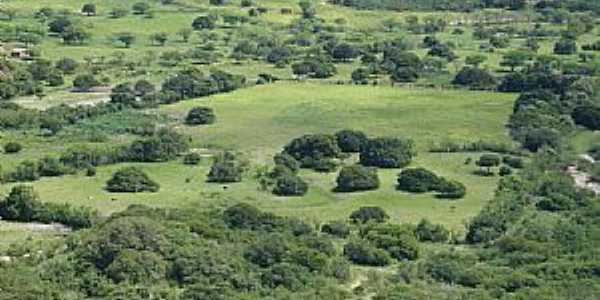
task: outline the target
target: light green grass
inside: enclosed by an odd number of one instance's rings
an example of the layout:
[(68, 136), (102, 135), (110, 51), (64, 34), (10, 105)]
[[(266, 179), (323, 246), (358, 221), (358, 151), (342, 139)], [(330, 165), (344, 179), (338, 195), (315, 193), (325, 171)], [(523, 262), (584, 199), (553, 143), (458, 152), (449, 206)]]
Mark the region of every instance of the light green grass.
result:
[[(131, 204), (174, 207), (221, 207), (243, 201), (280, 214), (297, 216), (312, 222), (346, 218), (356, 208), (366, 205), (382, 206), (395, 221), (415, 222), (425, 217), (460, 231), (464, 222), (479, 211), (484, 202), (491, 198), (498, 178), (484, 178), (471, 174), (477, 167), (463, 164), (466, 158), (476, 159), (479, 154), (433, 154), (426, 151), (429, 143), (447, 139), (462, 141), (481, 139), (496, 141), (509, 141), (503, 126), (510, 112), (514, 95), (475, 92), (404, 89), (399, 88), (280, 83), (241, 90), (232, 93), (178, 103), (160, 108), (157, 112), (181, 119), (192, 106), (207, 105), (215, 109), (218, 120), (215, 125), (195, 127), (179, 125), (178, 130), (192, 136), (194, 147), (225, 148), (241, 151), (253, 164), (242, 183), (225, 185), (205, 183), (210, 161), (207, 157), (198, 167), (185, 166), (179, 161), (154, 164), (137, 164), (162, 186), (158, 193), (127, 194), (112, 194), (103, 190), (105, 183), (121, 165), (99, 167), (97, 177), (89, 178), (80, 174), (56, 178), (48, 178), (32, 183), (44, 201), (65, 202), (93, 207), (105, 214), (121, 210)], [(412, 166), (424, 166), (443, 176), (463, 182), (468, 188), (467, 198), (456, 201), (439, 200), (431, 194), (414, 195), (395, 190), (396, 175), (400, 170), (380, 170), (381, 188), (375, 191), (349, 194), (333, 193), (336, 173), (324, 174), (303, 170), (300, 175), (309, 182), (310, 190), (306, 196), (289, 198), (275, 197), (267, 191), (261, 191), (252, 176), (257, 167), (270, 163), (272, 156), (294, 137), (309, 133), (330, 133), (343, 128), (361, 129), (372, 136), (397, 136), (414, 138), (420, 152)], [(6, 193), (12, 185), (4, 185), (1, 190)], [(345, 163), (351, 164), (355, 157)]]

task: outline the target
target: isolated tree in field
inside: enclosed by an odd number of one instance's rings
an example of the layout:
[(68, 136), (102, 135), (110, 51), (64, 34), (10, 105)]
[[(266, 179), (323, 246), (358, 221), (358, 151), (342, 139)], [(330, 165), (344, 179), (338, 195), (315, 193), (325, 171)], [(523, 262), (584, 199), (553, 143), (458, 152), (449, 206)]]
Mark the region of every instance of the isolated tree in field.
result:
[(404, 169), (398, 176), (398, 184), (397, 188), (400, 190), (415, 193), (423, 193), (433, 191), (437, 189), (440, 179), (436, 174), (430, 171), (423, 168), (414, 168), (410, 169)]
[(532, 55), (529, 53), (524, 51), (514, 50), (516, 51), (511, 51), (505, 54), (503, 57), (502, 61), (500, 62), (500, 66), (510, 67), (511, 72), (515, 72), (515, 68), (524, 66), (526, 62), (532, 59)]
[(110, 192), (125, 192), (129, 193), (146, 192), (157, 192), (159, 189), (159, 184), (150, 179), (147, 174), (137, 167), (127, 167), (121, 169), (114, 173), (111, 179), (107, 182), (106, 189)]
[(158, 44), (156, 45), (164, 46), (168, 39), (168, 37), (167, 33), (163, 32), (158, 32), (160, 33), (155, 33), (150, 36), (150, 40), (151, 40), (153, 44)]
[(379, 222), (385, 222), (389, 217), (385, 211), (382, 208), (369, 206), (370, 207), (361, 207), (350, 214), (350, 220), (356, 223), (366, 223), (370, 221)]
[(23, 148), (23, 147), (20, 143), (16, 142), (9, 142), (5, 144), (3, 148), (4, 148), (4, 152), (8, 154), (11, 154), (20, 152)]
[(360, 151), (360, 163), (365, 166), (371, 166), (385, 168), (400, 168), (408, 165), (416, 154), (413, 141), (408, 139), (404, 139), (387, 137), (370, 139)]
[(499, 166), (501, 162), (501, 160), (499, 156), (494, 154), (483, 154), (476, 162), (476, 163), (479, 167), (486, 168), (488, 174), (491, 174), (491, 168)]
[(82, 26), (76, 25), (65, 27), (64, 31), (60, 33), (61, 38), (62, 38), (64, 43), (69, 45), (76, 44), (82, 44), (91, 37), (90, 33), (85, 30)]
[(85, 92), (88, 91), (94, 87), (95, 87), (101, 84), (100, 83), (92, 74), (82, 74), (84, 75), (80, 75), (76, 76), (73, 82), (73, 86), (79, 91)]
[(216, 156), (207, 177), (207, 182), (224, 183), (231, 183), (238, 182), (242, 181), (242, 175), (244, 168), (238, 160), (232, 153), (226, 152), (226, 153)]
[(193, 107), (188, 113), (184, 122), (189, 125), (200, 125), (211, 124), (216, 121), (216, 117), (212, 108), (208, 107)]
[(92, 3), (88, 3), (83, 5), (81, 12), (83, 13), (87, 16), (92, 16), (96, 15), (96, 5)]
[(60, 34), (64, 32), (66, 28), (73, 25), (72, 21), (68, 18), (64, 16), (62, 16), (55, 19), (48, 23), (48, 27), (49, 31), (53, 33)]
[(337, 184), (335, 190), (339, 192), (349, 192), (373, 190), (379, 188), (380, 181), (379, 180), (376, 168), (366, 167), (359, 165), (345, 166), (340, 171), (336, 180)]
[(120, 32), (122, 33), (118, 33), (115, 35), (115, 39), (123, 44), (126, 48), (130, 48), (130, 47), (134, 42), (136, 38), (132, 33), (128, 32)]
[(211, 30), (215, 28), (216, 26), (216, 21), (214, 17), (210, 16), (198, 16), (192, 23), (192, 28), (195, 30)]
[(146, 14), (150, 9), (150, 5), (148, 3), (144, 2), (138, 2), (134, 4), (133, 4), (132, 8), (133, 14), (140, 15)]
[(0, 218), (7, 220), (17, 220), (23, 222), (29, 222), (33, 220), (41, 205), (41, 203), (37, 194), (34, 190), (32, 186), (23, 185), (19, 185), (12, 188), (8, 196), (2, 201), (0, 201)]

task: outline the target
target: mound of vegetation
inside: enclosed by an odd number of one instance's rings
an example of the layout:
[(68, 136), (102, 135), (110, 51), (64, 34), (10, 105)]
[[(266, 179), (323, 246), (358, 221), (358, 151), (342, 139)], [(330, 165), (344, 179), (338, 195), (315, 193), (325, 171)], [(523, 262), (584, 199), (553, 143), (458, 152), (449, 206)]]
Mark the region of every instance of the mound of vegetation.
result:
[(360, 163), (365, 166), (370, 166), (384, 168), (401, 168), (407, 166), (412, 160), (412, 158), (417, 154), (414, 148), (414, 144), (412, 140), (385, 137), (383, 138), (376, 138), (368, 140), (360, 152)]
[(214, 158), (213, 163), (207, 176), (207, 182), (224, 183), (231, 183), (238, 182), (242, 181), (242, 175), (244, 171), (244, 164), (236, 158), (234, 154), (230, 152), (226, 152), (220, 155), (219, 155)]
[(438, 192), (438, 198), (455, 199), (463, 198), (466, 194), (466, 187), (460, 182), (443, 178), (430, 171), (423, 168), (410, 168), (408, 169), (404, 169), (398, 176), (398, 183), (397, 188), (400, 190), (415, 193), (422, 193), (435, 191)]
[(216, 121), (216, 117), (214, 113), (212, 108), (206, 107), (193, 107), (188, 113), (185, 119), (185, 123), (189, 125), (201, 125), (212, 124)]
[(106, 188), (109, 192), (122, 192), (126, 193), (149, 192), (157, 192), (160, 187), (158, 183), (149, 178), (149, 176), (140, 169), (136, 167), (127, 167), (121, 169), (114, 173), (111, 179), (107, 181)]
[(377, 169), (358, 165), (357, 165), (343, 167), (340, 171), (336, 180), (337, 184), (335, 190), (339, 192), (351, 192), (373, 190), (379, 188), (379, 179), (377, 173)]

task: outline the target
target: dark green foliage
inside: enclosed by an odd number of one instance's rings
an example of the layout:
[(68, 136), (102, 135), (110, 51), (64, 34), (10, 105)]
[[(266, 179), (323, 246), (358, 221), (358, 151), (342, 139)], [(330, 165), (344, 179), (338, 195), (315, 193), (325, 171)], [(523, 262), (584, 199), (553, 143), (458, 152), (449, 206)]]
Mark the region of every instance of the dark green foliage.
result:
[(152, 137), (145, 139), (135, 141), (121, 154), (127, 161), (142, 162), (160, 162), (175, 159), (180, 154), (188, 150), (188, 141), (184, 136), (170, 129), (163, 128), (155, 133)]
[(9, 142), (4, 145), (4, 152), (8, 154), (16, 153), (20, 152), (23, 148), (23, 147), (20, 143), (16, 142)]
[(400, 168), (404, 167), (410, 163), (416, 154), (413, 141), (408, 139), (404, 139), (384, 137), (380, 138), (370, 139), (361, 150), (360, 155), (360, 163), (365, 166), (371, 166), (385, 168)]
[(59, 159), (52, 157), (48, 156), (43, 158), (39, 161), (38, 166), (40, 176), (45, 176), (49, 177), (54, 176), (61, 176), (71, 171), (61, 163)]
[(188, 113), (184, 122), (189, 125), (201, 125), (212, 124), (216, 121), (216, 117), (214, 113), (212, 108), (206, 107), (193, 107)]
[(38, 163), (34, 161), (29, 160), (25, 160), (20, 163), (13, 171), (8, 174), (8, 181), (22, 182), (37, 181), (40, 177)]
[(73, 82), (73, 87), (77, 89), (79, 91), (86, 92), (95, 87), (101, 84), (100, 83), (100, 82), (96, 80), (96, 78), (91, 74), (83, 74), (85, 75), (80, 75), (76, 76)]
[(507, 176), (512, 174), (513, 172), (511, 168), (506, 166), (501, 166), (499, 170), (499, 175), (502, 176)]
[(159, 184), (150, 179), (141, 169), (134, 167), (127, 167), (121, 169), (114, 173), (111, 179), (107, 182), (106, 189), (110, 192), (125, 192), (129, 193), (146, 192), (157, 192), (160, 188)]
[(404, 169), (398, 176), (398, 184), (397, 188), (400, 190), (405, 191), (416, 193), (421, 193), (433, 191), (437, 190), (440, 180), (436, 174), (430, 171), (423, 168), (414, 168), (412, 169)]
[(596, 106), (579, 106), (573, 111), (572, 115), (573, 119), (576, 124), (581, 125), (590, 130), (600, 130), (600, 107)]
[(356, 264), (370, 266), (385, 266), (391, 263), (391, 257), (385, 250), (379, 249), (375, 247), (364, 241), (357, 240), (347, 243), (344, 247), (344, 255), (352, 262)]
[(576, 53), (577, 51), (577, 45), (575, 40), (569, 39), (562, 39), (558, 41), (557, 41), (554, 46), (554, 53), (560, 55), (571, 55)]
[(434, 224), (426, 219), (422, 219), (418, 224), (415, 230), (415, 234), (419, 241), (442, 242), (446, 242), (449, 238), (450, 235), (448, 230), (444, 226), (440, 224)]
[(241, 87), (245, 82), (244, 76), (233, 75), (222, 71), (214, 70), (208, 77), (196, 68), (187, 68), (166, 79), (162, 84), (160, 97), (162, 103), (172, 103), (187, 99), (198, 97), (202, 97), (217, 93), (229, 92)]
[(187, 165), (197, 165), (199, 164), (201, 160), (201, 156), (197, 153), (193, 152), (194, 153), (189, 153), (184, 156), (184, 158), (183, 163)]
[(342, 152), (360, 152), (361, 148), (367, 143), (368, 139), (365, 133), (360, 131), (345, 129), (347, 130), (342, 130), (335, 133), (336, 140), (338, 145)]
[(209, 16), (200, 16), (193, 20), (192, 27), (195, 30), (211, 30), (215, 28), (216, 26), (216, 21), (213, 17)]
[(241, 164), (232, 153), (227, 152), (221, 155), (217, 156), (214, 160), (210, 170), (207, 176), (207, 182), (225, 183), (229, 183), (240, 182), (242, 179), (242, 174), (244, 170), (243, 166)]
[(306, 76), (313, 78), (317, 78), (321, 79), (330, 77), (336, 74), (337, 70), (334, 64), (330, 62), (326, 59), (321, 57), (310, 57), (312, 58), (307, 58), (302, 61), (292, 64), (292, 72), (296, 75), (301, 77)]
[(358, 165), (354, 165), (352, 166), (347, 166), (342, 168), (336, 180), (337, 184), (335, 190), (339, 192), (351, 192), (373, 190), (379, 188), (379, 184), (380, 184), (376, 168), (365, 167)]
[(308, 190), (308, 186), (306, 182), (299, 177), (293, 174), (287, 174), (280, 176), (276, 179), (274, 188), (273, 189), (273, 193), (280, 196), (303, 196)]
[(325, 233), (341, 238), (345, 238), (349, 236), (350, 234), (350, 229), (348, 225), (344, 222), (342, 221), (331, 221), (331, 222), (324, 224), (321, 228), (321, 232)]
[(466, 194), (466, 189), (465, 185), (460, 182), (454, 180), (450, 180), (443, 178), (441, 178), (436, 190), (438, 193), (436, 196), (443, 199), (456, 199), (463, 198)]
[(37, 194), (31, 186), (19, 185), (12, 188), (9, 194), (0, 204), (0, 218), (7, 220), (15, 220), (25, 222), (29, 222), (34, 220), (37, 212), (42, 204), (41, 203)]
[(524, 167), (524, 163), (522, 158), (518, 157), (505, 156), (502, 158), (502, 162), (508, 166), (512, 168), (518, 169), (522, 169)]
[(527, 149), (533, 152), (536, 152), (543, 147), (557, 148), (560, 144), (560, 133), (556, 130), (548, 128), (541, 128), (537, 129), (533, 129), (526, 132), (523, 141), (522, 146)]
[(137, 99), (134, 91), (130, 84), (131, 83), (123, 83), (114, 87), (111, 91), (110, 97), (112, 103), (121, 104), (127, 106), (133, 106)]
[(494, 89), (497, 83), (495, 78), (491, 74), (485, 70), (474, 67), (469, 67), (467, 66), (460, 70), (454, 79), (452, 83), (454, 84), (463, 86), (478, 90), (483, 90)]
[(297, 173), (300, 168), (300, 162), (297, 160), (292, 156), (284, 152), (285, 153), (279, 153), (274, 156), (274, 163), (277, 165), (283, 166), (285, 167), (293, 173)]
[(360, 236), (364, 239), (368, 241), (377, 248), (382, 249), (389, 253), (390, 256), (398, 260), (416, 260), (419, 256), (420, 249), (414, 228), (412, 226), (391, 224), (387, 223), (370, 223), (360, 229)]
[(351, 213), (349, 218), (354, 222), (359, 223), (366, 223), (371, 221), (376, 222), (385, 222), (389, 217), (383, 209), (379, 207), (361, 207)]
[(334, 136), (330, 135), (316, 134), (318, 135), (307, 135), (294, 139), (284, 147), (284, 153), (288, 154), (300, 162), (302, 167), (309, 168), (317, 167), (321, 161), (339, 157), (341, 155), (341, 151)]
[(12, 188), (8, 196), (2, 201), (0, 201), (0, 218), (11, 221), (26, 222), (57, 223), (61, 223), (74, 229), (78, 229), (90, 227), (97, 218), (97, 213), (86, 208), (77, 208), (73, 207), (68, 204), (44, 203), (40, 201), (38, 195), (31, 186), (19, 185)]

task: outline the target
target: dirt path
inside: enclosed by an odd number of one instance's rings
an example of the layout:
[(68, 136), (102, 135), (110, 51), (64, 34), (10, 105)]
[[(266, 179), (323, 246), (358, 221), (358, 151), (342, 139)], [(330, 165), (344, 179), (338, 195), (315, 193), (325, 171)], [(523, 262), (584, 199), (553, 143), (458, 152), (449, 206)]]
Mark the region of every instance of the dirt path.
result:
[[(600, 195), (600, 184), (595, 182), (591, 182), (591, 177), (588, 173), (578, 170), (576, 166), (569, 166), (567, 169), (567, 173), (574, 179), (575, 185), (579, 188), (587, 189), (593, 191), (595, 194)], [(586, 154), (582, 154), (584, 155), (580, 155), (580, 158), (587, 161), (591, 163), (596, 163), (596, 161), (590, 156)]]

